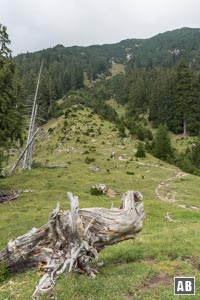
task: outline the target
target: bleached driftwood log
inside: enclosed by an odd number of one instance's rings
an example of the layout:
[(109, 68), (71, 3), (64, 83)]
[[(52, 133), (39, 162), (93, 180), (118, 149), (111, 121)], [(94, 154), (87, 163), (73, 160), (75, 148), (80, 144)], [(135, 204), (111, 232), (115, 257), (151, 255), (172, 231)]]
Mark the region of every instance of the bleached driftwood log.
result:
[(10, 271), (17, 272), (40, 265), (44, 273), (39, 282), (33, 294), (33, 299), (38, 299), (40, 294), (48, 292), (52, 293), (55, 283), (57, 277), (66, 271), (77, 271), (81, 273), (86, 273), (90, 278), (95, 278), (97, 270), (91, 266), (91, 260), (98, 260), (98, 254), (104, 247), (129, 239), (134, 239), (138, 233), (142, 230), (142, 224), (144, 216), (144, 209), (142, 201), (142, 196), (140, 192), (128, 191), (123, 196), (122, 203), (119, 209), (93, 208), (79, 209), (78, 197), (73, 195), (72, 193), (68, 193), (71, 209), (67, 211), (61, 211), (58, 204), (49, 217), (48, 223), (38, 229), (34, 228), (29, 232), (13, 241), (10, 240), (6, 248), (0, 251), (0, 262), (5, 261)]

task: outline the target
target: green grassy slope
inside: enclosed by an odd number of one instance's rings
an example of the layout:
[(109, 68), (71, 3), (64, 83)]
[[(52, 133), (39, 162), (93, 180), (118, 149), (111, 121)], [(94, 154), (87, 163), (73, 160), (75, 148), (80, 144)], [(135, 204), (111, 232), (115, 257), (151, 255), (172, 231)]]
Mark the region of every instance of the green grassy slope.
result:
[[(60, 300), (70, 299), (75, 300), (98, 300), (111, 299), (115, 300), (138, 299), (193, 299), (198, 300), (200, 296), (200, 256), (199, 252), (200, 244), (200, 224), (199, 220), (200, 214), (199, 210), (187, 209), (176, 206), (181, 204), (190, 205), (200, 205), (199, 188), (200, 177), (189, 175), (169, 181), (165, 186), (165, 180), (172, 178), (180, 171), (173, 166), (165, 164), (149, 155), (144, 159), (137, 160), (134, 155), (136, 149), (137, 141), (130, 138), (122, 141), (118, 137), (115, 125), (101, 119), (89, 109), (76, 110), (76, 107), (66, 118), (62, 117), (51, 121), (44, 127), (38, 138), (35, 151), (36, 167), (29, 171), (21, 171), (1, 181), (1, 186), (5, 189), (23, 190), (18, 200), (0, 205), (0, 248), (5, 247), (8, 240), (16, 237), (28, 231), (34, 226), (39, 227), (47, 221), (49, 214), (59, 200), (62, 209), (68, 209), (68, 202), (65, 192), (70, 191), (79, 196), (80, 207), (88, 207), (97, 206), (110, 207), (113, 203), (118, 208), (123, 191), (131, 190), (138, 190), (143, 194), (146, 215), (142, 231), (137, 237), (135, 241), (128, 241), (104, 249), (100, 255), (100, 260), (105, 261), (96, 280), (92, 281), (82, 275), (72, 274), (66, 274), (58, 279), (56, 287), (56, 297)], [(10, 277), (0, 283), (0, 300), (23, 299), (29, 299), (39, 278), (36, 270), (32, 270), (25, 273)], [(185, 296), (173, 297), (173, 277), (178, 275), (189, 276), (196, 276), (196, 296), (191, 297)], [(91, 196), (90, 187), (97, 183), (106, 183), (110, 189), (118, 193), (114, 199), (107, 196)], [(164, 188), (159, 191), (164, 196), (170, 193), (175, 195), (175, 202), (168, 202), (158, 199), (155, 191), (162, 181)], [(69, 164), (67, 169), (48, 169), (41, 166), (44, 164), (62, 164)], [(167, 223), (164, 218), (167, 212), (177, 222)], [(110, 158), (112, 151), (116, 153), (115, 159)], [(92, 171), (94, 167), (100, 168), (99, 172)], [(87, 164), (88, 158), (93, 161)]]

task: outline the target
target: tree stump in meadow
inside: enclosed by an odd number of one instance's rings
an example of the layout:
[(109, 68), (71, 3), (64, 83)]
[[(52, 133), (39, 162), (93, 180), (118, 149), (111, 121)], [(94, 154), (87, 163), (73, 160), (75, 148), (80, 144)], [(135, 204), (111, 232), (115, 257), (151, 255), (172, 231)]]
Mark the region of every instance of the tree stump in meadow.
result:
[(0, 251), (0, 262), (5, 262), (12, 273), (20, 272), (30, 268), (39, 266), (43, 270), (43, 274), (33, 294), (33, 299), (39, 299), (41, 293), (52, 293), (54, 289), (56, 278), (66, 271), (74, 271), (87, 274), (91, 278), (95, 278), (97, 273), (97, 269), (91, 266), (91, 262), (98, 259), (98, 253), (107, 246), (129, 239), (135, 239), (136, 235), (142, 230), (142, 225), (144, 217), (144, 209), (142, 201), (142, 196), (140, 192), (129, 191), (124, 193), (121, 205), (119, 209), (115, 208), (108, 209), (104, 208), (91, 208), (79, 209), (78, 197), (69, 192), (68, 195), (70, 202), (71, 209), (66, 211), (61, 211), (58, 203), (49, 217), (48, 223), (39, 228), (34, 228), (30, 231), (22, 236), (20, 236), (13, 241), (9, 241), (6, 248)]

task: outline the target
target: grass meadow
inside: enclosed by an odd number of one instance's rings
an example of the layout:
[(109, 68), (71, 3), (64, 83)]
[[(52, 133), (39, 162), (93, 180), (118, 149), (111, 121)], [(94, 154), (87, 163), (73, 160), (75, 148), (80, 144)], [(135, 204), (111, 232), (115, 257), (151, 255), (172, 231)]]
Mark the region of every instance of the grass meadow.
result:
[[(164, 163), (147, 154), (145, 159), (135, 159), (137, 141), (130, 138), (123, 140), (119, 139), (115, 125), (101, 119), (88, 109), (72, 111), (67, 118), (61, 117), (45, 125), (36, 143), (34, 168), (29, 171), (21, 171), (19, 167), (16, 174), (8, 176), (0, 182), (2, 190), (21, 190), (20, 196), (16, 201), (0, 204), (0, 249), (4, 248), (9, 240), (25, 233), (33, 227), (38, 227), (47, 222), (49, 214), (59, 200), (62, 210), (69, 209), (66, 193), (70, 191), (79, 196), (80, 207), (104, 207), (119, 206), (123, 193), (129, 190), (138, 190), (144, 195), (145, 217), (142, 232), (138, 234), (136, 240), (130, 240), (106, 248), (100, 253), (99, 260), (104, 262), (95, 280), (90, 280), (85, 276), (72, 273), (66, 273), (57, 280), (56, 289), (56, 300), (127, 300), (131, 299), (140, 300), (161, 299), (168, 300), (177, 299), (200, 300), (200, 211), (178, 207), (177, 204), (192, 205), (200, 206), (200, 178), (192, 175), (170, 181), (162, 193), (170, 193), (175, 195), (175, 201), (170, 203), (160, 200), (156, 195), (155, 190), (161, 182), (173, 177), (178, 170), (173, 166)], [(38, 270), (30, 270), (25, 273), (10, 275), (6, 278), (0, 277), (0, 300), (18, 299), (23, 300), (30, 299), (39, 278)], [(196, 296), (173, 296), (173, 280), (174, 276), (196, 276)], [(108, 196), (95, 196), (90, 194), (90, 187), (98, 183), (106, 183), (111, 190), (116, 191), (116, 196), (112, 198)], [(44, 164), (69, 164), (66, 169), (47, 169)], [(164, 218), (167, 212), (176, 221), (169, 223)], [(115, 152), (115, 159), (111, 158), (111, 152)], [(45, 295), (40, 299), (47, 299)], [(98, 167), (98, 173), (94, 170)]]

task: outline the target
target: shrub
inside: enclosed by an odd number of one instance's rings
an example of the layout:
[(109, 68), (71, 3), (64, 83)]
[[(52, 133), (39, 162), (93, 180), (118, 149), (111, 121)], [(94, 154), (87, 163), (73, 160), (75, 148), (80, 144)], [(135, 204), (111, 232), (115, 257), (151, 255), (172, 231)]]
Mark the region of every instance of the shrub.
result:
[(147, 140), (152, 141), (153, 139), (153, 135), (150, 129), (146, 128), (142, 126), (138, 127), (137, 126), (136, 133), (136, 137), (141, 141)]
[(52, 134), (54, 132), (54, 128), (49, 128), (48, 131), (49, 134)]
[(135, 175), (135, 173), (130, 171), (127, 171), (126, 174), (129, 175)]
[(97, 195), (95, 196), (99, 195), (102, 195), (103, 194), (101, 190), (100, 190), (95, 187), (91, 187), (90, 192), (91, 195)]
[(107, 190), (107, 186), (104, 184), (99, 184), (92, 186), (90, 190), (90, 193), (93, 195), (101, 195), (106, 194)]
[(92, 152), (95, 152), (96, 151), (96, 147), (94, 146), (90, 146), (89, 150)]
[(64, 122), (64, 127), (67, 127), (68, 123), (68, 121), (66, 119)]
[(82, 152), (83, 155), (91, 153), (87, 150), (86, 150)]
[(168, 132), (166, 126), (160, 125), (158, 129), (157, 130), (156, 136), (152, 144), (152, 152), (154, 156), (162, 160), (164, 160), (170, 162), (170, 164), (174, 156), (174, 150), (172, 147), (171, 140)]
[(43, 167), (42, 163), (35, 160), (34, 160), (32, 164), (32, 168), (39, 168)]
[(125, 125), (124, 127), (123, 123), (120, 123), (118, 126), (118, 135), (121, 139), (122, 138), (126, 137), (125, 129)]
[(89, 164), (95, 161), (95, 158), (92, 158), (87, 156), (85, 159), (85, 163)]
[(147, 156), (146, 155), (143, 143), (139, 143), (137, 147), (137, 152), (135, 154), (136, 158), (137, 157), (143, 158)]

